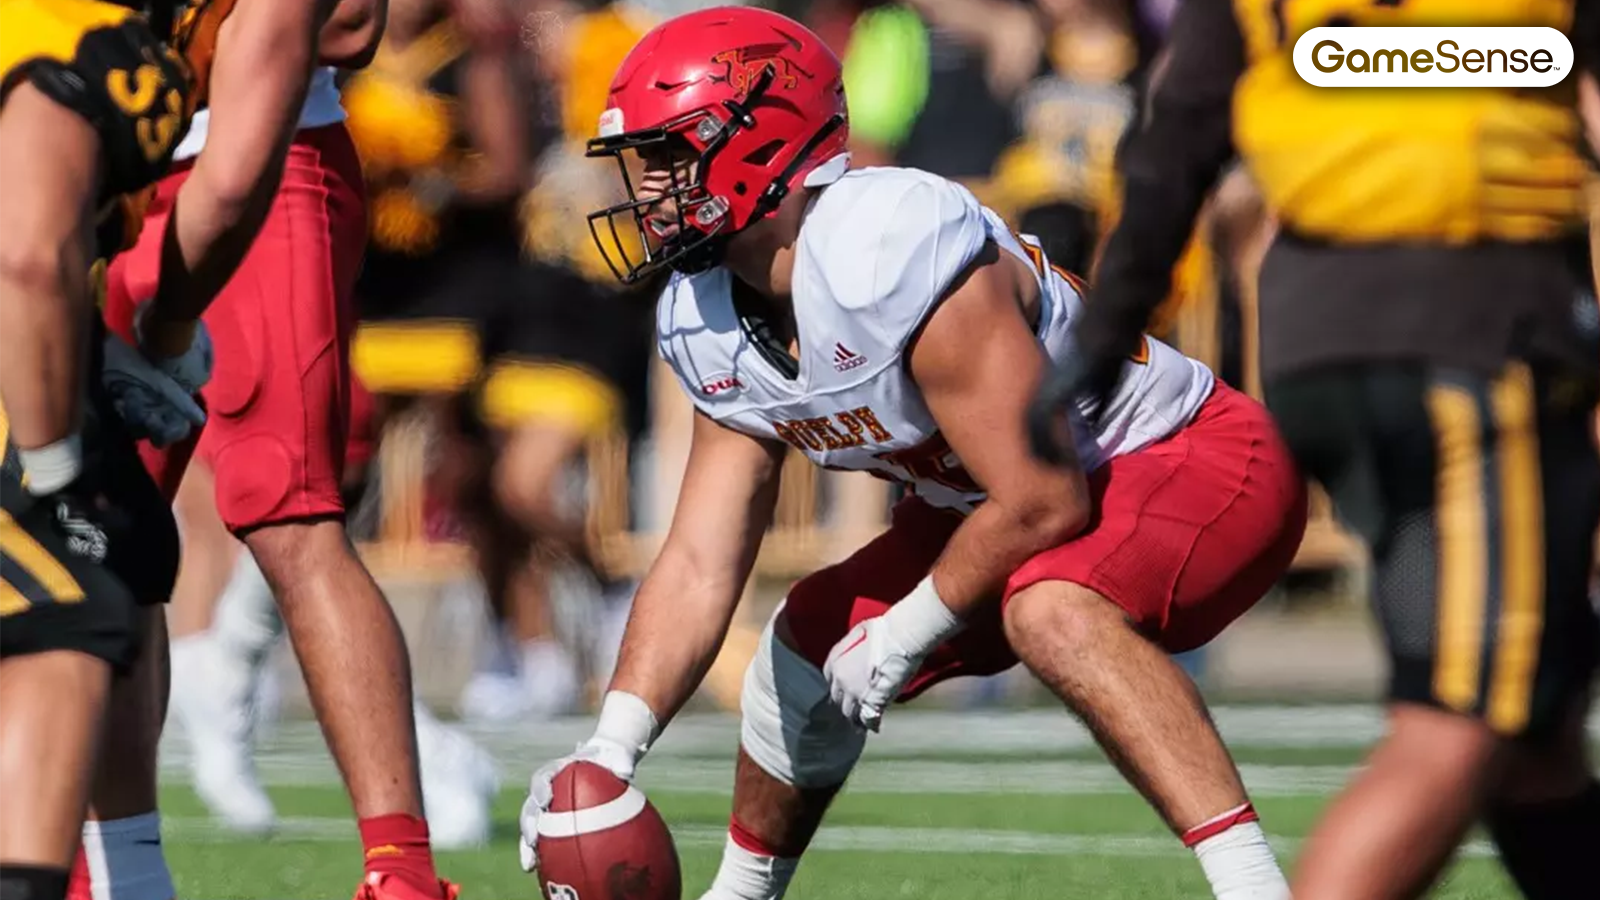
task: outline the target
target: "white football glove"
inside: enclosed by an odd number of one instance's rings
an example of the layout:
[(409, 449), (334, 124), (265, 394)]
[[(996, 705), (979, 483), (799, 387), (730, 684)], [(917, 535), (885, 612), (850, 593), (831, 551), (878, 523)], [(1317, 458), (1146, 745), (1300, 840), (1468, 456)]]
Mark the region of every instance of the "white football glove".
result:
[(548, 810), (553, 798), (552, 783), (555, 777), (570, 764), (581, 761), (595, 763), (610, 770), (625, 782), (632, 782), (637, 759), (626, 747), (600, 738), (592, 738), (578, 746), (574, 753), (546, 764), (534, 772), (530, 782), (529, 795), (524, 804), (519, 817), (521, 836), (519, 844), (520, 860), (524, 872), (532, 872), (537, 866), (538, 823), (541, 815)]
[(831, 649), (822, 671), (829, 684), (830, 698), (849, 722), (874, 732), (879, 731), (883, 714), (919, 669), (924, 659), (942, 642), (960, 631), (963, 625), (940, 599), (929, 577), (924, 579), (912, 592), (883, 615), (858, 623)]
[(156, 367), (171, 378), (192, 395), (196, 395), (210, 381), (214, 365), (214, 350), (212, 341), (204, 321), (197, 321), (195, 335), (189, 347), (182, 354), (172, 357), (164, 357), (150, 353), (144, 343), (143, 326), (145, 317), (151, 306), (147, 301), (135, 312), (134, 323), (135, 336), (141, 348)]
[(537, 851), (539, 818), (549, 807), (553, 799), (552, 782), (561, 771), (572, 763), (582, 761), (601, 765), (625, 782), (631, 783), (638, 763), (653, 742), (657, 729), (654, 715), (642, 699), (626, 692), (609, 691), (604, 699), (595, 735), (577, 747), (574, 753), (546, 764), (535, 771), (530, 780), (529, 795), (522, 808), (519, 818), (520, 829), (519, 852), (521, 866), (525, 872), (532, 872), (538, 866)]
[(103, 344), (103, 361), (101, 381), (117, 414), (126, 424), (133, 437), (147, 439), (157, 447), (164, 447), (182, 440), (204, 425), (206, 416), (190, 390), (114, 334), (108, 334)]
[(822, 671), (829, 684), (830, 698), (847, 720), (858, 726), (875, 732), (880, 729), (883, 712), (898, 695), (920, 666), (926, 652), (916, 653), (899, 642), (882, 615), (859, 623), (831, 649)]

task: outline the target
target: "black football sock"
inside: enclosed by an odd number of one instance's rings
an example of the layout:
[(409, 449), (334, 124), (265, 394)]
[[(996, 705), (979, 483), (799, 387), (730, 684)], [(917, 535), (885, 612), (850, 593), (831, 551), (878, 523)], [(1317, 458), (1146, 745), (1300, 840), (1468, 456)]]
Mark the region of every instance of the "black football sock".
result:
[(26, 865), (0, 864), (0, 900), (62, 900), (66, 897), (70, 870)]
[(1575, 796), (1554, 801), (1523, 804), (1501, 803), (1490, 805), (1485, 817), (1489, 832), (1499, 849), (1502, 863), (1528, 900), (1580, 900), (1594, 897), (1597, 864), (1596, 855), (1600, 848), (1600, 782), (1591, 780), (1587, 788)]

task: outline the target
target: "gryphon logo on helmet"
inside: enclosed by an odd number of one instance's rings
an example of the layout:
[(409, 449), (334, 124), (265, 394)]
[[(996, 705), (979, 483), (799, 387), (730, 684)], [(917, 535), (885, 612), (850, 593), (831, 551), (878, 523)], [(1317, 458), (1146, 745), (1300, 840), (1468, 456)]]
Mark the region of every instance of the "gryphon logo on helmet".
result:
[(1560, 83), (1573, 68), (1574, 51), (1566, 35), (1551, 27), (1319, 27), (1308, 30), (1296, 42), (1293, 53), (1294, 68), (1306, 82), (1319, 87), (1497, 87), (1526, 88), (1547, 87)]

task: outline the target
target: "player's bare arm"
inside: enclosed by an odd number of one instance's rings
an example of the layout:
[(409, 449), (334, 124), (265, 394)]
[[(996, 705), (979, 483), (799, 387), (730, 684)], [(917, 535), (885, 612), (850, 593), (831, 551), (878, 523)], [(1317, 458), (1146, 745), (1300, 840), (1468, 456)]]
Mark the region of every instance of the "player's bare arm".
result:
[(934, 313), (909, 351), (909, 369), (941, 431), (965, 469), (986, 492), (986, 499), (961, 525), (930, 573), (943, 604), (962, 619), (982, 604), (996, 600), (1008, 576), (1030, 557), (1077, 534), (1090, 516), (1090, 500), (1082, 472), (1075, 467), (1050, 467), (1031, 456), (1022, 424), (1028, 396), (1049, 363), (1023, 312), (1038, 309), (1039, 284), (1025, 263), (989, 243)]
[(386, 28), (388, 0), (338, 0), (337, 5), (322, 28), (318, 40), (319, 64), (348, 69), (364, 69), (375, 56)]
[(906, 363), (924, 401), (955, 456), (986, 494), (986, 500), (961, 523), (927, 577), (885, 615), (861, 622), (836, 643), (824, 667), (831, 697), (847, 719), (876, 731), (884, 712), (933, 649), (961, 630), (966, 620), (987, 603), (998, 602), (1009, 576), (1030, 558), (1077, 535), (1088, 521), (1091, 504), (1083, 474), (1076, 465), (1052, 466), (1032, 456), (1024, 423), (1029, 397), (1049, 363), (1030, 325), (1038, 316), (1040, 286), (1028, 264), (998, 249), (991, 240), (955, 281), (908, 349)]
[(532, 777), (529, 798), (522, 810), (521, 864), (529, 872), (538, 864), (535, 852), (539, 817), (551, 802), (551, 783), (558, 772), (576, 759), (597, 762), (624, 778), (632, 778), (634, 767), (665, 724), (678, 712), (706, 675), (724, 639), (776, 505), (784, 445), (759, 440), (725, 428), (699, 412), (694, 419), (690, 453), (674, 517), (661, 550), (635, 596), (612, 680), (593, 737), (573, 754), (543, 766)]
[(0, 392), (14, 444), (25, 451), (48, 446), (69, 436), (77, 428), (90, 300), (89, 271), (93, 237), (94, 200), (100, 181), (100, 143), (92, 126), (79, 114), (51, 100), (29, 83), (22, 83), (11, 91), (0, 114), (0, 192), (5, 197), (7, 222), (5, 238), (0, 243), (0, 329), (10, 345), (0, 357)]
[(634, 601), (610, 690), (627, 692), (643, 699), (661, 725), (672, 719), (702, 680), (720, 647), (772, 516), (777, 499), (783, 444), (762, 441), (731, 430), (698, 413), (694, 420), (691, 448), (680, 496), (669, 532)]
[(176, 356), (190, 346), (196, 321), (244, 257), (273, 200), (317, 56), (317, 35), (334, 6), (333, 0), (240, 0), (217, 31), (217, 48), (207, 84), (211, 117), (206, 145), (175, 200), (164, 245), (157, 293), (144, 320), (146, 348), (158, 356)]
[(519, 97), (514, 58), (515, 41), (506, 39), (504, 29), (482, 34), (473, 33), (473, 46), (464, 63), (462, 93), (471, 100), (463, 106), (465, 132), (477, 152), (464, 177), (453, 188), (472, 201), (499, 202), (516, 196), (525, 186), (530, 155), (522, 101)]
[(1079, 394), (1104, 402), (1120, 375), (1123, 361), (1134, 352), (1152, 315), (1169, 294), (1172, 275), (1206, 199), (1234, 152), (1230, 126), (1234, 83), (1245, 68), (1243, 41), (1227, 0), (1193, 0), (1179, 8), (1166, 45), (1152, 67), (1148, 96), (1120, 154), (1119, 172), (1124, 185), (1119, 222), (1107, 241), (1097, 269), (1093, 297), (1075, 330), (1080, 351), (1044, 379), (1029, 418), (1037, 450), (1048, 457), (1058, 456), (1070, 442), (1058, 424), (1061, 411)]

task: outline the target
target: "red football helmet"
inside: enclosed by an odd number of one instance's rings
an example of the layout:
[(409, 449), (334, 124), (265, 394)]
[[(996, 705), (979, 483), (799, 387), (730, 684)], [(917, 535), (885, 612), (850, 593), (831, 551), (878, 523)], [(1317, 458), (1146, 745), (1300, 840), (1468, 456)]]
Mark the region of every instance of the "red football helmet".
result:
[[(588, 143), (587, 156), (617, 158), (629, 200), (588, 215), (592, 235), (618, 280), (631, 284), (669, 265), (682, 272), (702, 271), (716, 264), (727, 238), (774, 212), (783, 198), (823, 164), (834, 161), (811, 182), (825, 183), (844, 171), (848, 124), (840, 61), (816, 34), (786, 16), (752, 7), (719, 7), (699, 11), (668, 20), (645, 35), (623, 61), (611, 85), (607, 108), (600, 118), (599, 136)], [(669, 191), (640, 200), (628, 175), (623, 152), (676, 145), (699, 155), (693, 178), (681, 177), (675, 166)], [(669, 198), (676, 201), (678, 228), (665, 240), (647, 227), (646, 215), (656, 202)], [(617, 218), (631, 218), (644, 259), (634, 262), (617, 228)], [(598, 222), (610, 231), (603, 238)]]

